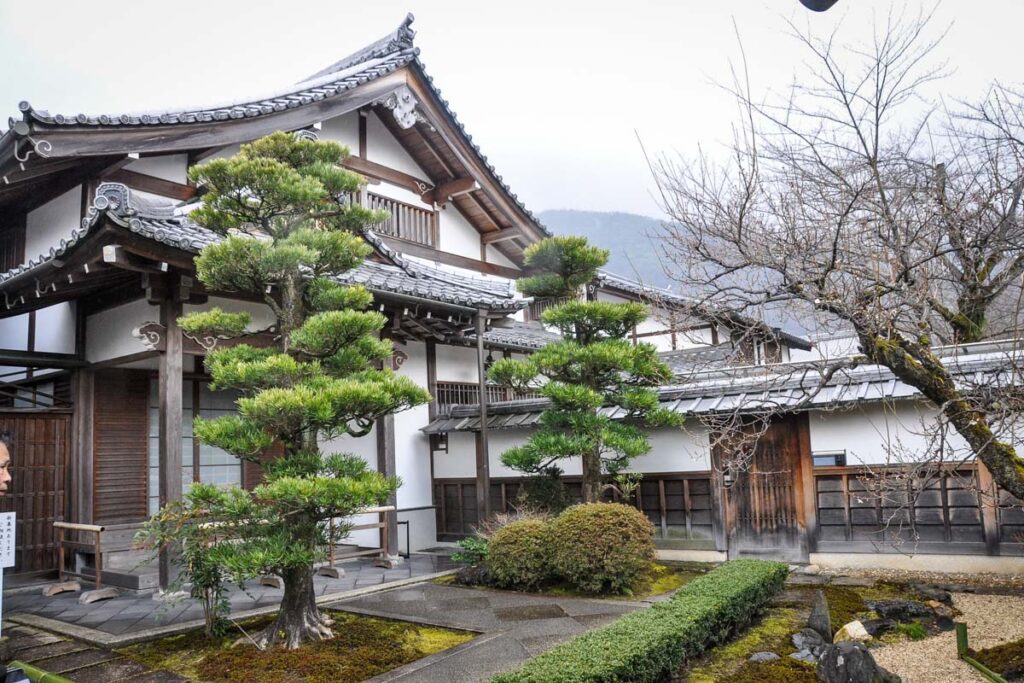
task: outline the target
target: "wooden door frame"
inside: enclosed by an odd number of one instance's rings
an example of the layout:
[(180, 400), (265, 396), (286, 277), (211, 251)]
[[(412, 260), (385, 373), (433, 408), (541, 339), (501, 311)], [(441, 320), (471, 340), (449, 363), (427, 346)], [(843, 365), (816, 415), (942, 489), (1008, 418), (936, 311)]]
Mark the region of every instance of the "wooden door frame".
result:
[[(813, 465), (810, 448), (809, 420), (806, 411), (774, 417), (769, 429), (783, 427), (789, 422), (796, 431), (794, 437), (797, 450), (791, 460), (795, 473), (793, 492), (798, 534), (798, 545), (797, 552), (802, 562), (809, 562), (809, 554), (816, 550), (817, 530), (816, 508), (814, 498)], [(711, 457), (713, 486), (717, 488), (722, 526), (721, 538), (729, 560), (739, 556), (740, 549), (736, 540), (736, 523), (735, 506), (732, 502), (732, 488), (725, 488), (719, 448), (712, 448)], [(716, 541), (720, 535), (716, 533)]]

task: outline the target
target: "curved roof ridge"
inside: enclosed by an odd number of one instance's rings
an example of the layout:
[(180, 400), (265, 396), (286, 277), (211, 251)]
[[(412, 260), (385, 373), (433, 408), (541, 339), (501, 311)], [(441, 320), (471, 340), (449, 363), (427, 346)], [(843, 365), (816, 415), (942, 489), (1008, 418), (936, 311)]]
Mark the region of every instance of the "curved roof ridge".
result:
[(413, 43), (416, 32), (411, 26), (415, 19), (414, 15), (410, 12), (395, 30), (371, 44), (352, 53), (308, 77), (306, 81), (323, 77), (349, 68), (355, 65), (399, 51), (415, 49)]

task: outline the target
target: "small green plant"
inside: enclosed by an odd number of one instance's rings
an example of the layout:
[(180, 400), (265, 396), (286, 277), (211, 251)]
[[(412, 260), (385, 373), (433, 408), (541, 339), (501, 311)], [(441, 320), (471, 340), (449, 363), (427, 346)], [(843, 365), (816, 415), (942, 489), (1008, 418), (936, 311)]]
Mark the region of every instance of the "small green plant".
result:
[(896, 630), (900, 633), (906, 636), (911, 640), (921, 640), (929, 636), (928, 630), (919, 622), (913, 622), (911, 623), (900, 623), (896, 625)]
[(487, 539), (477, 536), (473, 536), (460, 540), (457, 545), (462, 549), (451, 556), (453, 560), (475, 566), (485, 562), (488, 555), (488, 543)]
[(183, 499), (166, 505), (142, 526), (136, 540), (144, 547), (155, 551), (170, 550), (180, 543), (180, 571), (169, 587), (171, 591), (178, 591), (188, 584), (190, 597), (199, 600), (204, 610), (205, 634), (209, 637), (219, 637), (228, 633), (230, 608), (227, 592), (227, 572), (215, 559), (213, 551), (221, 530), (210, 521), (211, 504), (220, 496), (215, 485), (197, 483), (192, 486)]

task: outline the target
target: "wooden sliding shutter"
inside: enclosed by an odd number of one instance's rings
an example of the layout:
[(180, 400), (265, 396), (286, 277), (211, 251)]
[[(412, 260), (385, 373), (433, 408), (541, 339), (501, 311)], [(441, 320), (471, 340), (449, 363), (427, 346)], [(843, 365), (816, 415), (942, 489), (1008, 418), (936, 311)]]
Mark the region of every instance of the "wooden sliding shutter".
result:
[(128, 523), (142, 521), (148, 517), (147, 503), (148, 483), (148, 397), (149, 377), (147, 371), (112, 369), (97, 372), (95, 376), (93, 441), (94, 469), (93, 519), (96, 524)]

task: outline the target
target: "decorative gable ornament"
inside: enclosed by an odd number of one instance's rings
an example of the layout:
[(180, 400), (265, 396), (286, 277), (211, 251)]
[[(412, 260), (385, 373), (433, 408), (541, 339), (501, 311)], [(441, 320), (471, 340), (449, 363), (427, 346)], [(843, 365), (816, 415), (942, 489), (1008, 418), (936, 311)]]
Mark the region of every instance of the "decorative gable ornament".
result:
[(403, 85), (387, 96), (376, 103), (391, 111), (400, 128), (405, 129), (412, 128), (417, 122), (426, 123), (425, 117), (417, 110), (418, 101), (409, 88)]

